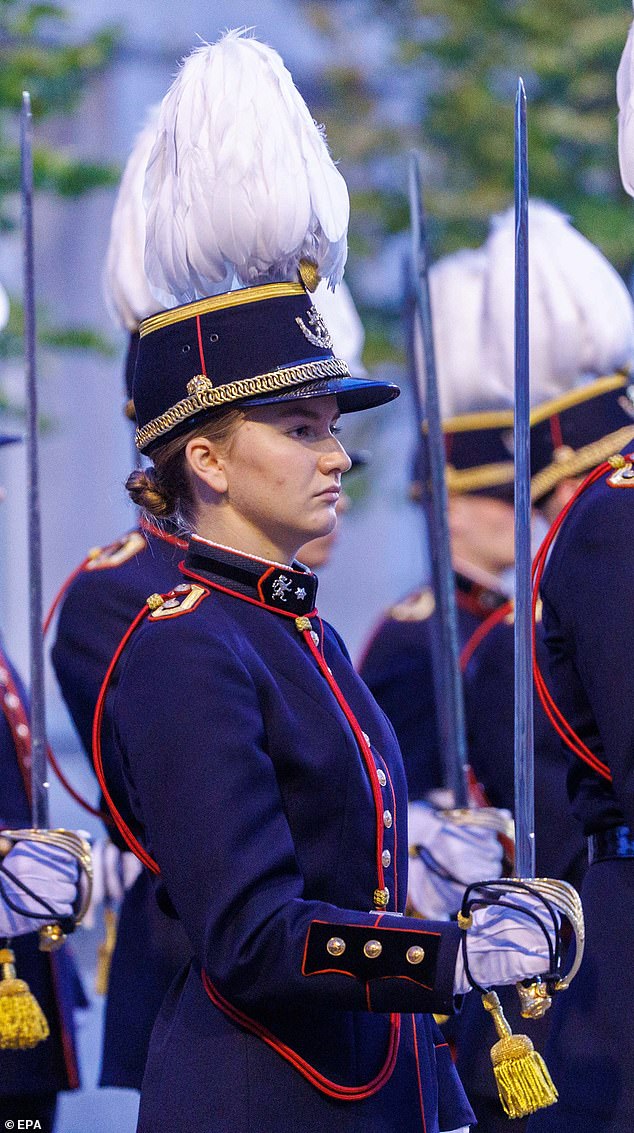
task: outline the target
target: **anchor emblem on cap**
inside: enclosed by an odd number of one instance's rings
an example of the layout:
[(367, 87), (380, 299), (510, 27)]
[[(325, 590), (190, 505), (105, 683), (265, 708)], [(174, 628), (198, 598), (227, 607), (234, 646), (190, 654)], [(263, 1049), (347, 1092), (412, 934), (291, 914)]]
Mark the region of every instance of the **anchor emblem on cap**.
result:
[(307, 315), (308, 321), (312, 330), (306, 326), (301, 317), (296, 317), (296, 322), (302, 332), (311, 344), (326, 349), (332, 349), (332, 341), (326, 325), (322, 316), (313, 305)]

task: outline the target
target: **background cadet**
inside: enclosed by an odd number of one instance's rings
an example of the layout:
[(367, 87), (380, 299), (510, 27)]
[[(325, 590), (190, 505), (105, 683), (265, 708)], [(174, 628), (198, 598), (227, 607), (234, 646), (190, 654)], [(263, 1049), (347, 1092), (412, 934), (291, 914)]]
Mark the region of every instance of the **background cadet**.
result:
[[(52, 659), (63, 696), (86, 753), (90, 755), (93, 717), (99, 691), (110, 661), (124, 633), (151, 593), (165, 593), (182, 580), (177, 567), (186, 547), (184, 529), (160, 519), (155, 525), (145, 519), (133, 530), (93, 554), (70, 584), (62, 601)], [(151, 1030), (168, 987), (191, 953), (178, 923), (158, 909), (149, 872), (140, 869), (113, 827), (107, 826), (111, 841), (95, 846), (95, 904), (101, 895), (116, 905), (123, 889), (107, 991), (100, 1085), (140, 1089)], [(141, 320), (162, 308), (148, 284), (143, 265), (145, 222), (142, 195), (145, 167), (156, 135), (156, 108), (149, 115), (126, 164), (113, 213), (104, 277), (107, 304), (114, 318), (130, 335), (125, 371), (128, 420), (134, 421), (132, 387)], [(363, 328), (348, 289), (342, 281), (333, 294), (322, 282), (315, 293), (315, 305), (326, 316), (338, 356), (350, 358), (353, 374), (365, 375), (361, 359)], [(112, 758), (109, 731), (104, 732), (104, 757), (110, 789), (119, 809), (131, 819), (118, 761)], [(306, 548), (307, 565), (318, 567), (326, 563), (337, 535), (335, 530)], [(345, 510), (348, 497), (342, 492), (337, 505), (338, 514)]]
[[(586, 921), (586, 950), (578, 981), (554, 1009), (548, 1053), (561, 1095), (555, 1112), (547, 1121), (535, 1116), (529, 1124), (530, 1133), (619, 1133), (634, 1126), (634, 1036), (628, 1007), (632, 990), (631, 950), (634, 933), (632, 894), (634, 887), (634, 743), (630, 665), (618, 663), (627, 655), (634, 633), (633, 610), (630, 598), (632, 523), (634, 495), (626, 490), (634, 483), (631, 460), (623, 461), (620, 470), (599, 464), (596, 475), (563, 521), (542, 580), (543, 622), (555, 703), (576, 733), (575, 753), (569, 757), (568, 789), (574, 814), (587, 838), (589, 867), (583, 881), (582, 896)], [(633, 193), (632, 78), (633, 34), (631, 29), (619, 69), (617, 87), (619, 106), (619, 157), (625, 188)], [(610, 451), (628, 453), (633, 442), (620, 440), (615, 432)], [(595, 459), (607, 456), (605, 446)]]
[[(627, 394), (628, 374), (634, 351), (634, 309), (621, 279), (597, 249), (581, 236), (561, 213), (545, 203), (531, 202), (529, 210), (532, 497), (536, 507), (550, 525), (590, 467), (634, 436), (633, 408)], [(469, 758), (475, 776), (493, 805), (514, 808), (513, 760), (513, 629), (511, 613), (481, 641), (467, 670), (465, 686)], [(569, 810), (566, 788), (566, 763), (558, 737), (535, 696), (535, 756), (536, 778), (535, 820), (537, 876), (560, 877), (579, 887), (585, 867), (585, 849), (580, 831)], [(486, 246), (485, 319), (482, 324), (483, 348), (487, 374), (497, 373), (500, 382), (512, 383), (514, 343), (513, 312), (514, 215), (511, 210), (495, 220)], [(458, 1068), (483, 1131), (507, 1128), (492, 1088), (490, 1070), (482, 1051), (482, 1020), (470, 1002), (457, 1026)], [(532, 1040), (543, 1050), (551, 1016), (531, 1028)], [(545, 652), (542, 625), (537, 625), (537, 652), (544, 669)], [(516, 999), (508, 992), (504, 998), (508, 1017), (517, 1019)]]
[[(10, 945), (15, 955), (17, 977), (26, 981), (42, 1009), (50, 1027), (50, 1037), (28, 1050), (0, 1049), (0, 1126), (9, 1128), (8, 1122), (23, 1120), (40, 1121), (43, 1132), (52, 1133), (59, 1091), (79, 1088), (79, 1077), (75, 1041), (74, 1009), (87, 1005), (69, 945), (54, 953), (39, 951), (38, 939), (32, 923), (30, 934), (17, 936)], [(32, 826), (30, 804), (30, 742), (28, 701), (21, 681), (0, 642), (0, 829), (23, 829)], [(39, 893), (45, 883), (47, 896), (63, 905), (67, 902), (64, 860), (62, 855), (52, 853), (49, 871), (41, 861), (34, 870), (22, 856), (24, 843), (19, 843), (2, 863)], [(0, 914), (0, 937), (26, 932), (23, 920), (5, 909)], [(4, 893), (14, 897), (17, 890), (0, 871)], [(0, 434), (0, 446), (20, 439)], [(16, 898), (24, 908), (23, 894)], [(77, 877), (73, 862), (72, 876)]]

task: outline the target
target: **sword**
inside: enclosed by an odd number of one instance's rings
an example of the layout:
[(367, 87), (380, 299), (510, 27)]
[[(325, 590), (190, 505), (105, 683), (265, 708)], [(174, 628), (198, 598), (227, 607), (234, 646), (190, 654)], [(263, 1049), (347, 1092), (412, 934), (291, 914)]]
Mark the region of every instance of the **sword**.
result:
[(525, 879), (535, 876), (534, 795), (534, 737), (533, 714), (531, 546), (529, 335), (528, 256), (528, 175), (526, 97), (523, 81), (519, 78), (515, 107), (515, 344), (514, 481), (515, 522), (515, 606), (514, 639), (515, 720), (514, 733), (515, 811), (515, 860), (517, 877)]
[[(515, 608), (514, 641), (515, 697), (514, 757), (515, 793), (515, 879), (507, 884), (526, 885), (568, 918), (575, 935), (575, 954), (566, 975), (562, 975), (561, 937), (558, 932), (558, 963), (545, 982), (538, 979), (517, 985), (522, 1013), (525, 1017), (540, 1017), (549, 1008), (552, 994), (567, 987), (578, 971), (583, 953), (585, 934), (582, 908), (578, 895), (570, 884), (556, 879), (535, 877), (533, 680), (532, 669), (533, 632), (531, 567), (530, 400), (529, 356), (528, 167), (526, 97), (523, 80), (519, 78), (515, 104), (515, 161), (514, 184), (515, 208), (515, 350), (514, 474), (515, 514)], [(488, 884), (504, 890), (504, 880)]]
[[(42, 569), (38, 445), (38, 407), (36, 369), (36, 334), (34, 272), (32, 118), (29, 92), (23, 92), (20, 124), (22, 237), (24, 304), (24, 342), (27, 410), (27, 468), (29, 571), (29, 635), (30, 669), (31, 816), (33, 830), (2, 831), (0, 854), (4, 855), (11, 846), (22, 839), (61, 847), (75, 857), (86, 878), (79, 908), (71, 920), (77, 925), (81, 920), (88, 906), (92, 885), (92, 869), (89, 845), (81, 834), (72, 831), (50, 830), (45, 711), (45, 679), (42, 622)], [(42, 951), (53, 951), (62, 945), (70, 925), (44, 924), (39, 930), (39, 946)]]
[(23, 92), (20, 124), (21, 156), (21, 202), (24, 304), (24, 342), (27, 413), (27, 481), (28, 500), (29, 597), (30, 697), (31, 763), (31, 812), (33, 827), (43, 829), (49, 828), (49, 784), (47, 780), (47, 760), (43, 640), (42, 629), (42, 574), (38, 442), (38, 400), (37, 395), (33, 223), (33, 177), (31, 100), (28, 92)]
[(420, 164), (417, 153), (411, 153), (409, 172), (409, 194), (412, 241), (412, 265), (411, 282), (413, 302), (411, 334), (411, 348), (414, 376), (414, 390), (420, 423), (426, 418), (428, 455), (430, 475), (428, 508), (434, 589), (439, 612), (440, 646), (438, 661), (438, 711), (445, 784), (453, 792), (453, 807), (461, 809), (468, 807), (467, 754), (462, 678), (460, 669), (455, 588), (448, 523), (448, 502), (445, 472), (445, 455), (438, 394), (428, 271), (429, 265), (425, 216), (422, 195)]

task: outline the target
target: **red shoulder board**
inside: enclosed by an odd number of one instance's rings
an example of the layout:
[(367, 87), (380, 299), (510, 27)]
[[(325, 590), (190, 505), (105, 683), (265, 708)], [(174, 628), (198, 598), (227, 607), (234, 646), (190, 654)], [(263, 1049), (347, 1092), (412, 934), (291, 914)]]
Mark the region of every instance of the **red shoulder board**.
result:
[(193, 611), (211, 592), (208, 588), (195, 584), (182, 583), (164, 596), (153, 595), (147, 600), (151, 610), (148, 616), (150, 620), (157, 620), (177, 617)]
[(113, 568), (123, 564), (147, 547), (147, 541), (138, 530), (134, 530), (104, 548), (97, 548), (90, 553), (88, 562), (84, 568), (88, 571), (92, 571)]
[(616, 469), (608, 478), (607, 482), (610, 487), (617, 488), (630, 488), (634, 487), (634, 477), (633, 454), (628, 454), (623, 466)]

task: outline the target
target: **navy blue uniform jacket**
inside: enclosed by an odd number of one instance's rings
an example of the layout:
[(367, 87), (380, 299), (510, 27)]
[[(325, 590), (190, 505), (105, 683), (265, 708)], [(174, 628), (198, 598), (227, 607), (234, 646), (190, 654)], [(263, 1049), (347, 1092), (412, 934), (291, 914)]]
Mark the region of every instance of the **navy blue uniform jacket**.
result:
[[(148, 850), (160, 865), (160, 899), (173, 905), (190, 939), (193, 957), (190, 970), (171, 988), (154, 1030), (142, 1092), (139, 1131), (171, 1133), (316, 1133), (332, 1127), (345, 1133), (454, 1130), (473, 1119), (442, 1036), (428, 1011), (453, 1011), (453, 984), (459, 932), (455, 925), (425, 923), (392, 914), (404, 908), (407, 882), (406, 789), (401, 758), (392, 728), (353, 668), (336, 632), (313, 616), (324, 659), (371, 745), (370, 768), (348, 721), (294, 621), (312, 610), (317, 582), (309, 572), (275, 567), (192, 539), (182, 591), (143, 623), (125, 651), (112, 711), (118, 745), (129, 782), (130, 797)], [(389, 894), (388, 912), (372, 911), (380, 860)]]
[[(16, 975), (27, 982), (46, 1016), (51, 1036), (31, 1050), (0, 1051), (0, 1099), (19, 1098), (26, 1099), (77, 1087), (79, 1083), (74, 1031), (73, 1008), (86, 1003), (76, 970), (67, 944), (58, 952), (49, 955), (39, 951), (37, 932), (14, 939), (11, 944), (16, 957)], [(0, 712), (0, 829), (18, 829), (31, 827), (31, 815), (24, 775), (28, 776), (28, 769), (24, 762), (20, 764), (12, 728), (7, 713), (6, 697), (14, 695), (20, 699), (26, 712), (26, 697), (18, 677), (3, 651), (0, 642), (0, 693), (5, 711)], [(7, 689), (5, 673), (16, 689), (15, 693)]]
[[(68, 588), (59, 615), (52, 659), (61, 691), (87, 755), (91, 753), (93, 719), (98, 693), (113, 655), (126, 630), (151, 593), (167, 591), (180, 580), (177, 565), (184, 555), (182, 547), (150, 530), (134, 530), (93, 557)], [(106, 1005), (100, 1085), (140, 1089), (152, 1027), (166, 992), (175, 975), (189, 959), (189, 947), (179, 924), (158, 909), (149, 875), (144, 871), (125, 895), (119, 913), (115, 951), (112, 960)], [(129, 817), (127, 799), (118, 761), (113, 759), (108, 733), (104, 731), (104, 758), (109, 786), (118, 806)], [(110, 828), (108, 834), (125, 849), (116, 829)]]
[[(634, 493), (628, 486), (632, 481), (618, 474), (605, 476), (584, 492), (565, 520), (555, 542), (542, 582), (543, 614), (555, 702), (587, 746), (612, 772), (611, 784), (571, 753), (568, 788), (573, 810), (586, 836), (624, 825), (634, 831), (634, 685), (628, 655), (634, 635), (634, 612), (630, 591)], [(586, 922), (586, 949), (581, 971), (569, 989), (555, 1002), (547, 1058), (561, 1097), (556, 1107), (530, 1119), (530, 1132), (621, 1133), (634, 1127), (634, 1038), (629, 1007), (634, 991), (631, 957), (634, 934), (634, 858), (597, 861), (588, 868), (581, 890)]]

